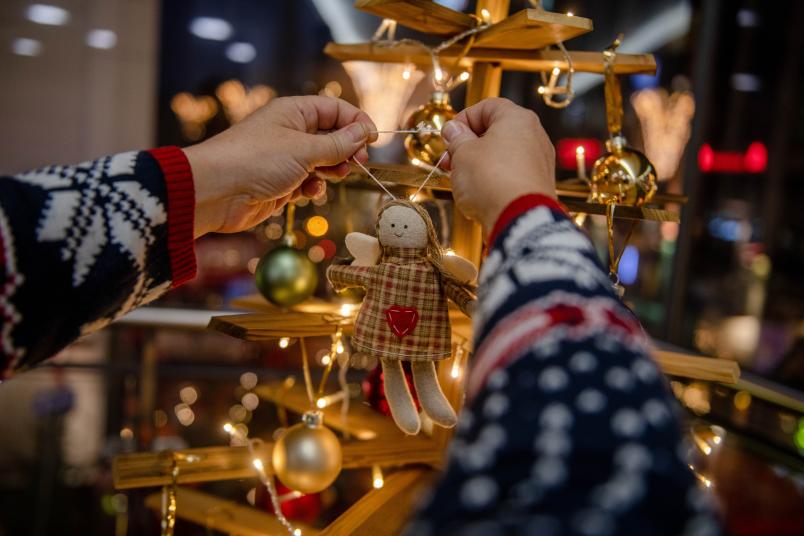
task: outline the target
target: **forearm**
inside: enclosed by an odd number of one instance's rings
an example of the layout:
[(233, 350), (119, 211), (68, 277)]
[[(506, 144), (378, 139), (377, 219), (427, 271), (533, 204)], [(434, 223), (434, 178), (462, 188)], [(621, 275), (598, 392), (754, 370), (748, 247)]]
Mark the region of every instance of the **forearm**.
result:
[(3, 253), (0, 268), (7, 283), (3, 288), (2, 343), (0, 369), (6, 375), (49, 358), (78, 337), (100, 328), (132, 309), (154, 299), (169, 289), (193, 277), (196, 270), (192, 239), (194, 202), (192, 176), (182, 152), (176, 148), (163, 148), (152, 151), (124, 153), (72, 166), (54, 166), (0, 179), (0, 238)]
[(445, 475), (418, 521), (436, 534), (451, 534), (475, 523), (488, 523), (488, 533), (516, 532), (535, 519), (546, 524), (538, 533), (590, 533), (596, 524), (611, 534), (679, 534), (699, 522), (719, 530), (704, 495), (696, 495), (696, 481), (681, 458), (681, 434), (663, 377), (649, 357), (646, 339), (633, 315), (617, 300), (588, 240), (552, 200), (534, 196), (509, 205), (492, 233), (493, 247), (482, 268), (475, 324), (475, 354), (467, 385), (468, 404), (462, 414)]

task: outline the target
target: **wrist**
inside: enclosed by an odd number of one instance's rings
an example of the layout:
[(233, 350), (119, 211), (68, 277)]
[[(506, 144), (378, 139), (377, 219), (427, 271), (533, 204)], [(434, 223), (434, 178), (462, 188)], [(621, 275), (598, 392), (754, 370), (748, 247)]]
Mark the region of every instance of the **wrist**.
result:
[(195, 189), (195, 214), (194, 237), (197, 238), (209, 232), (213, 232), (222, 226), (222, 216), (220, 210), (220, 204), (226, 198), (222, 186), (228, 181), (220, 179), (231, 175), (221, 168), (220, 160), (210, 157), (209, 145), (205, 142), (183, 149), (192, 170)]

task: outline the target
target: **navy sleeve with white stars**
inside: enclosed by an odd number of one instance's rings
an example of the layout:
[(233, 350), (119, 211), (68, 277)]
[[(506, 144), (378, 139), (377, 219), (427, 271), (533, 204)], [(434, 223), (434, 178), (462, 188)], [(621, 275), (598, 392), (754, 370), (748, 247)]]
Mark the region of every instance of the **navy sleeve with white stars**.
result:
[(585, 535), (714, 535), (722, 532), (709, 491), (702, 488), (688, 466), (675, 408), (662, 374), (649, 356), (648, 340), (633, 315), (615, 296), (591, 244), (555, 202), (537, 195), (519, 199), (520, 209), (500, 231), (482, 268), (475, 324), (475, 352), (467, 384), (467, 402), (450, 448), (447, 470), (407, 531), (408, 535)]
[[(191, 176), (184, 157), (177, 148), (166, 148), (152, 152), (127, 152), (71, 166), (50, 166), (12, 176), (0, 177), (0, 332), (2, 339), (0, 350), (0, 378), (30, 366), (52, 356), (76, 338), (99, 329), (126, 312), (159, 296), (171, 287), (176, 275), (175, 254), (177, 238), (176, 230), (186, 226), (187, 207), (179, 207), (170, 216), (176, 229), (170, 230), (168, 204), (171, 190), (188, 189), (192, 200)], [(179, 183), (169, 184), (163, 165), (179, 162)], [(172, 195), (176, 201), (187, 195)]]

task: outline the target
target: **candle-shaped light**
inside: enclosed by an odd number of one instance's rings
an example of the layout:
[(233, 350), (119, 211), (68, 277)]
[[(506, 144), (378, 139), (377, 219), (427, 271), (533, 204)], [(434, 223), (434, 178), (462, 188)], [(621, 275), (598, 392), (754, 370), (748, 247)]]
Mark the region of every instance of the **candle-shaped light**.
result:
[(585, 147), (580, 144), (576, 149), (576, 157), (577, 169), (578, 177), (582, 179), (586, 179)]

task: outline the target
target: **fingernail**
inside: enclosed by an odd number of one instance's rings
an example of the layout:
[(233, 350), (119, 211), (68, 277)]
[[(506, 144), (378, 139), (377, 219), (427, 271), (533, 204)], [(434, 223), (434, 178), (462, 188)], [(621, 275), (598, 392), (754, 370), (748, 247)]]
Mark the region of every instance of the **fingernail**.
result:
[(449, 142), (463, 131), (463, 126), (460, 122), (452, 121), (448, 121), (442, 128), (441, 134), (447, 142)]
[(366, 129), (362, 123), (354, 123), (345, 128), (345, 132), (348, 137), (352, 142), (356, 143), (365, 140), (367, 136)]

